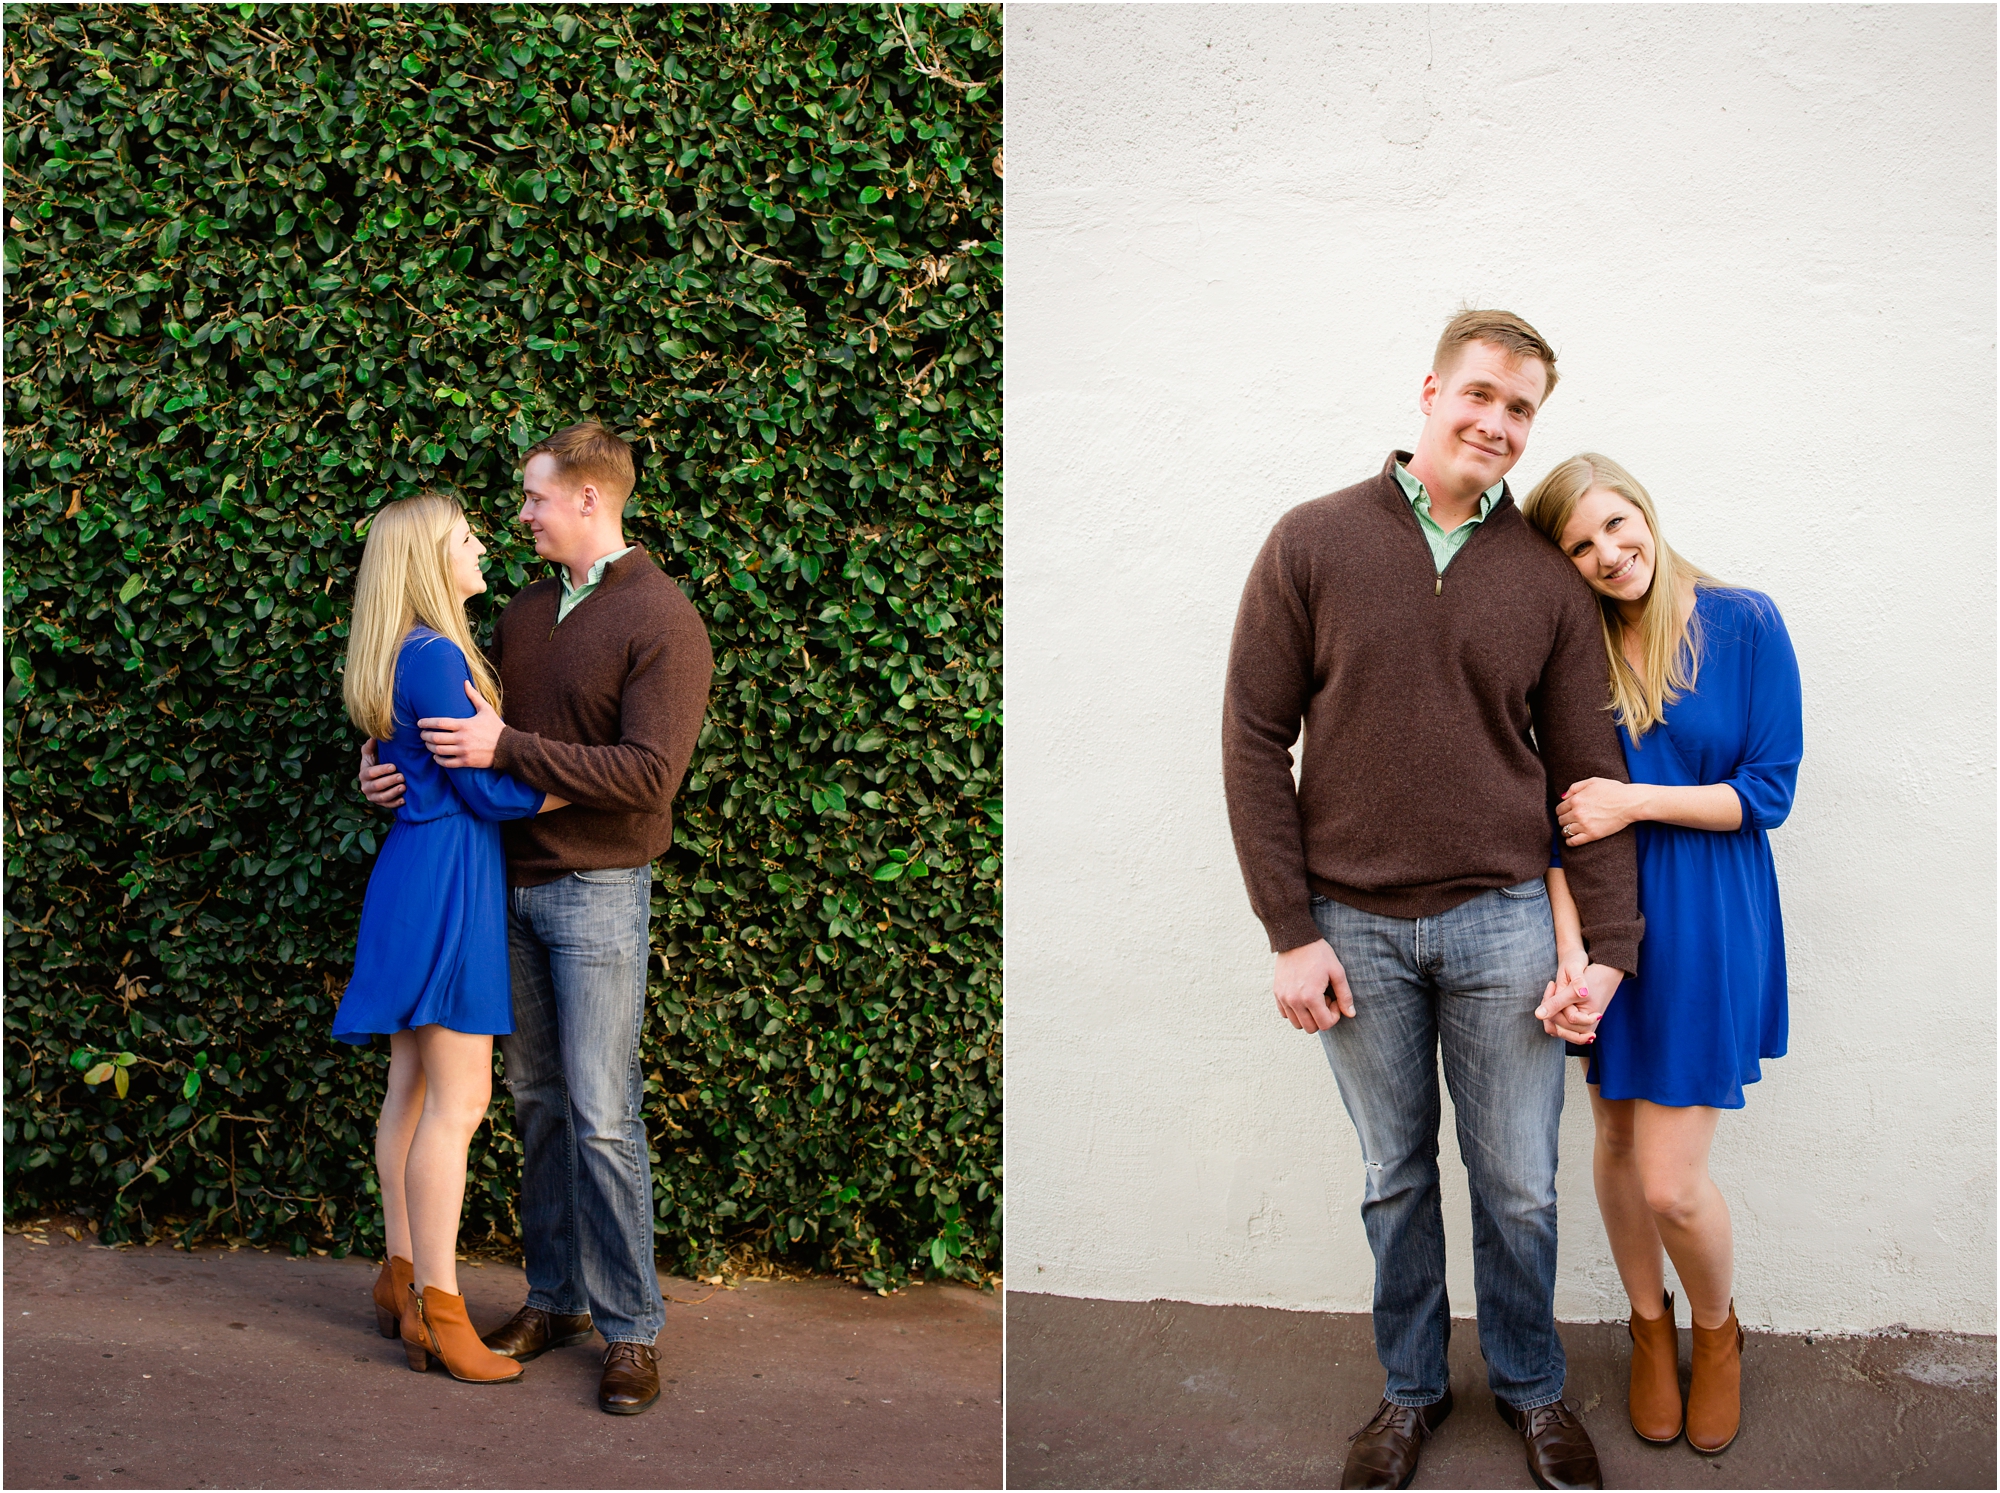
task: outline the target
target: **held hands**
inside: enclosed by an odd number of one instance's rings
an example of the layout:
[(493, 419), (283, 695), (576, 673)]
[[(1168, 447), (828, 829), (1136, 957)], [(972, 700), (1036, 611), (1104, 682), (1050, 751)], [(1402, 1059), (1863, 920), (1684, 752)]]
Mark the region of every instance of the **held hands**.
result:
[(1534, 1013), (1548, 1034), (1579, 1044), (1594, 1043), (1597, 1026), (1623, 978), (1622, 970), (1591, 963), (1579, 970), (1583, 955), (1567, 956), (1558, 968), (1557, 979), (1548, 984), (1543, 1000)]
[[(1323, 939), (1277, 955), (1273, 987), (1279, 1012), (1299, 1031), (1314, 1032), (1330, 1029), (1344, 1016), (1351, 1018), (1355, 1015), (1354, 1001), (1345, 972), (1330, 945)], [(1330, 985), (1338, 1005), (1326, 999)]]
[(476, 712), (469, 718), (432, 717), (420, 719), (417, 723), (424, 742), (435, 760), (444, 767), (489, 768), (505, 722), (468, 680), (463, 687)]
[(1572, 784), (1558, 804), (1557, 815), (1565, 846), (1583, 845), (1615, 834), (1639, 818), (1638, 789), (1632, 785), (1594, 776)]
[(379, 809), (395, 810), (403, 804), (405, 779), (393, 764), (379, 764), (374, 738), (365, 741), (360, 758), (359, 781), (364, 796), (371, 805)]

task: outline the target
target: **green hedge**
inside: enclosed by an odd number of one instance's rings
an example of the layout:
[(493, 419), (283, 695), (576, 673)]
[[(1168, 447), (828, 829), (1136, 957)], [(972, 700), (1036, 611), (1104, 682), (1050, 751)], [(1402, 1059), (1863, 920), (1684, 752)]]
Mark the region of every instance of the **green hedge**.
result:
[[(347, 1252), (380, 1248), (370, 1146), (387, 1054), (329, 1040), (381, 820), (359, 798), (337, 681), (362, 519), (381, 502), (433, 485), (461, 494), (491, 544), (492, 609), (541, 569), (513, 526), (517, 449), (584, 415), (629, 435), (642, 463), (627, 526), (690, 591), (716, 644), (714, 699), (657, 878), (646, 1080), (662, 1255), (685, 1268), (742, 1248), (883, 1283), (917, 1272), (975, 1278), (999, 1267), (999, 19), (997, 7), (304, 6), (9, 6), (6, 110), (7, 1210), (83, 1207), (113, 1240), (168, 1229)], [(466, 1237), (514, 1237), (518, 1151), (504, 1098), (476, 1141)]]

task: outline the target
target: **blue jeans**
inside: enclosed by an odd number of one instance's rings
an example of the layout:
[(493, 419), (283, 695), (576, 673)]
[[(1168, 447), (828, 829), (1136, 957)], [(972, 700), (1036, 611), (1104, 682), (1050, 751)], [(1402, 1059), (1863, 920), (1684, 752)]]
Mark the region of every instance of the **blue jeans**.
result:
[(520, 1215), (530, 1305), (558, 1315), (590, 1312), (605, 1340), (653, 1343), (664, 1325), (664, 1306), (655, 1267), (650, 1158), (641, 1109), (640, 1037), (644, 1018), (651, 866), (577, 873), (538, 886), (510, 888), (508, 928), (515, 1031), (500, 1041), (524, 1155)]
[(1360, 1142), (1366, 1171), (1362, 1216), (1376, 1267), (1373, 1324), (1389, 1401), (1412, 1407), (1435, 1403), (1447, 1391), (1449, 1321), (1438, 1164), (1439, 1056), (1455, 1107), (1459, 1147), (1469, 1180), (1478, 1331), (1492, 1391), (1502, 1403), (1526, 1410), (1561, 1399), (1567, 1365), (1552, 1317), (1557, 1238), (1555, 1179), (1565, 1047), (1532, 1016), (1557, 965), (1547, 887), (1538, 879), (1482, 893), (1438, 916), (1410, 919), (1381, 916), (1316, 897), (1312, 914), (1348, 975), (1357, 1013), (1320, 1036)]

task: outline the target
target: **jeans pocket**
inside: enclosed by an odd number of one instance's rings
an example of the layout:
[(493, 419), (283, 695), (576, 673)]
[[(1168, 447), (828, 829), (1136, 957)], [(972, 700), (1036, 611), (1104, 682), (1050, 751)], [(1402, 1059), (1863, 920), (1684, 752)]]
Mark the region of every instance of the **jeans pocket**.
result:
[(1545, 899), (1547, 895), (1547, 886), (1545, 878), (1537, 877), (1513, 886), (1497, 888), (1501, 895), (1510, 899), (1521, 900)]
[(614, 868), (599, 870), (579, 871), (571, 873), (576, 879), (590, 884), (609, 885), (628, 885), (636, 880), (642, 868)]

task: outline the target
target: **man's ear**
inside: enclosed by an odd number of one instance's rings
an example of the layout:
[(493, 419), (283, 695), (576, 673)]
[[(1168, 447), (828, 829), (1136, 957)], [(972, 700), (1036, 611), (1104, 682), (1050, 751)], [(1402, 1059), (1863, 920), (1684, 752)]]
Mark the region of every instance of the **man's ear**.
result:
[(1430, 415), (1439, 387), (1437, 376), (1434, 371), (1426, 374), (1420, 392), (1420, 410), (1426, 416)]
[(580, 490), (581, 509), (582, 515), (589, 516), (595, 512), (600, 496), (593, 483), (585, 483)]

